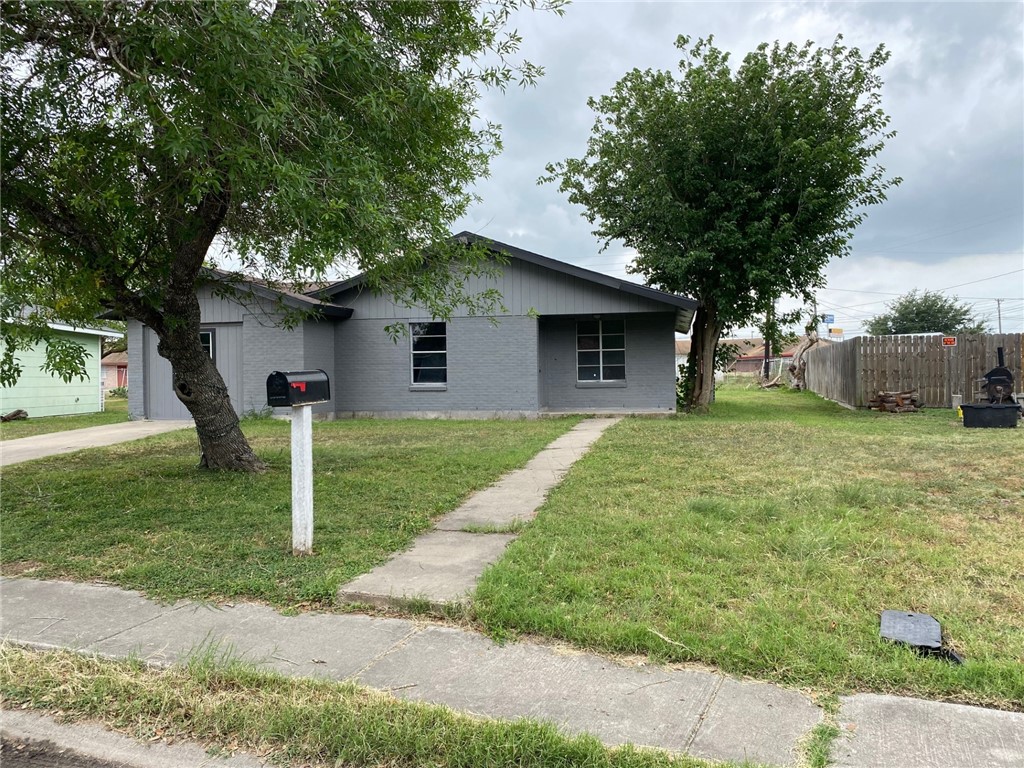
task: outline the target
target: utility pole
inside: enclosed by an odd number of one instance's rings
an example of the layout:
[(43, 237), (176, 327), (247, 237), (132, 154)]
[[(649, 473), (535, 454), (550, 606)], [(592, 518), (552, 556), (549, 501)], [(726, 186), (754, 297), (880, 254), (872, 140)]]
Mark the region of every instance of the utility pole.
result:
[(998, 329), (998, 333), (1001, 335), (1003, 333), (1002, 329), (1001, 318), (1001, 303), (1004, 299), (999, 298), (995, 299), (997, 306)]

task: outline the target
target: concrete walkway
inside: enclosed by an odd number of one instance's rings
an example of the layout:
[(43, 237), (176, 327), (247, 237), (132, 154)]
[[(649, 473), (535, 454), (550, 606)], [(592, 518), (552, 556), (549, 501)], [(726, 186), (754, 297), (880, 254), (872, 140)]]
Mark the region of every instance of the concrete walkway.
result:
[[(805, 694), (771, 685), (739, 680), (709, 671), (623, 663), (598, 656), (525, 642), (499, 646), (477, 633), (400, 619), (334, 614), (308, 614), (286, 617), (269, 608), (250, 604), (217, 606), (186, 602), (163, 606), (134, 593), (106, 586), (3, 578), (0, 582), (0, 632), (5, 640), (43, 648), (57, 647), (117, 657), (134, 655), (160, 664), (180, 660), (201, 645), (215, 644), (257, 664), (289, 675), (353, 680), (403, 698), (440, 704), (470, 713), (497, 718), (529, 718), (552, 722), (568, 733), (590, 732), (611, 746), (628, 742), (716, 760), (745, 760), (779, 766), (797, 765), (800, 744), (824, 715)], [(1024, 718), (1022, 714), (872, 694), (861, 694), (842, 698), (838, 722), (843, 733), (833, 747), (833, 758), (841, 768), (1015, 768), (1024, 765)]]
[(177, 420), (155, 421), (141, 420), (51, 433), (3, 441), (0, 445), (0, 467), (8, 466), (30, 460), (77, 451), (87, 448), (100, 447), (126, 442), (149, 436), (194, 426), (192, 420)]
[(338, 601), (384, 607), (399, 605), (411, 599), (427, 600), (435, 609), (447, 604), (467, 601), (483, 571), (502, 556), (505, 549), (517, 536), (509, 530), (534, 519), (548, 492), (561, 481), (571, 466), (586, 453), (604, 431), (618, 422), (621, 418), (592, 418), (583, 421), (551, 443), (522, 468), (506, 475), (494, 485), (475, 494), (460, 507), (439, 520), (434, 530), (416, 539), (410, 549), (397, 555), (388, 562), (342, 586), (338, 593)]

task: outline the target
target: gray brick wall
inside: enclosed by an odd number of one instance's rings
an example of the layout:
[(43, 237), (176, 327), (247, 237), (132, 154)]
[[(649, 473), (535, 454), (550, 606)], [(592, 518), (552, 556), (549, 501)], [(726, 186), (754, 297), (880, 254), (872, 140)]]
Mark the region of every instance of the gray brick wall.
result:
[(312, 320), (303, 322), (303, 332), (304, 362), (301, 369), (322, 369), (329, 375), (332, 399), (325, 403), (313, 406), (313, 414), (331, 417), (335, 411), (335, 394), (336, 390), (335, 369), (335, 336), (337, 323), (328, 319), (318, 320)]
[[(267, 407), (266, 396), (266, 381), (269, 374), (276, 370), (301, 370), (305, 368), (304, 328), (302, 324), (291, 330), (273, 324), (278, 318), (273, 314), (256, 309), (243, 316), (243, 399), (242, 412), (261, 411)], [(280, 413), (287, 413), (291, 409), (274, 409)]]
[(384, 319), (366, 320), (351, 319), (338, 324), (336, 334), (335, 403), (341, 415), (367, 412), (386, 414), (408, 412), (470, 416), (474, 413), (536, 413), (539, 405), (537, 367), (537, 319), (524, 316), (502, 318), (496, 327), (485, 317), (454, 318), (447, 326), (448, 380), (445, 390), (429, 391), (411, 387), (410, 339), (406, 336), (393, 343), (384, 330), (389, 321)]
[(555, 411), (622, 410), (675, 411), (674, 324), (675, 315), (671, 313), (625, 315), (626, 387), (588, 388), (577, 384), (576, 353), (576, 317), (545, 317), (540, 320), (540, 365), (543, 395), (542, 408)]

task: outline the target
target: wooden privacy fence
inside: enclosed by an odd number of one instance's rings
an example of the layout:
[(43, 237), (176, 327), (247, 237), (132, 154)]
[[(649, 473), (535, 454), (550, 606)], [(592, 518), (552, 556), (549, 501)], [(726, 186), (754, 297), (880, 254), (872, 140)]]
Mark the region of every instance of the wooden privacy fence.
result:
[(977, 402), (980, 396), (979, 378), (998, 365), (997, 347), (1004, 347), (1005, 366), (1013, 373), (1015, 391), (1024, 393), (1024, 334), (958, 335), (956, 346), (944, 347), (940, 335), (865, 336), (830, 345), (816, 345), (807, 354), (806, 384), (808, 389), (828, 399), (853, 407), (865, 407), (870, 399), (880, 391), (904, 391), (917, 389), (923, 407), (952, 407), (952, 395), (961, 395), (964, 403)]

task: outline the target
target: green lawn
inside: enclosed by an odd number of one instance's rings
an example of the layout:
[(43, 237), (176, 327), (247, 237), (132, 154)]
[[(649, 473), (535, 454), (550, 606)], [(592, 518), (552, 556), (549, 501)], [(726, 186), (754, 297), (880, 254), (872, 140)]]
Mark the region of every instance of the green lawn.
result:
[(244, 420), (243, 427), (256, 451), (270, 464), (270, 471), (260, 476), (197, 470), (196, 435), (186, 430), (111, 447), (30, 462), (5, 469), (0, 514), (3, 573), (39, 577), (106, 581), (164, 598), (236, 598), (262, 600), (281, 607), (330, 606), (338, 586), (403, 549), (438, 516), (457, 507), (468, 495), (529, 460), (536, 452), (576, 423), (577, 419), (548, 419), (533, 421), (341, 421), (314, 424), (315, 525), (313, 557), (297, 558), (291, 556), (290, 425), (279, 420)]
[[(475, 610), (484, 627), (497, 637), (529, 632), (608, 652), (649, 654), (664, 660), (710, 664), (725, 671), (829, 692), (890, 691), (1024, 710), (1024, 429), (965, 430), (950, 410), (898, 415), (848, 411), (805, 393), (736, 388), (723, 389), (710, 414), (663, 420), (627, 419), (609, 431), (551, 495), (536, 520), (485, 575), (476, 594)], [(968, 659), (962, 667), (920, 657), (878, 639), (879, 613), (888, 608), (928, 612), (940, 620), (953, 646)]]
[(4, 423), (0, 423), (0, 439), (8, 440), (37, 435), (116, 423), (128, 421), (128, 401), (124, 398), (109, 398), (105, 399), (105, 410), (101, 412), (77, 415), (32, 418)]

